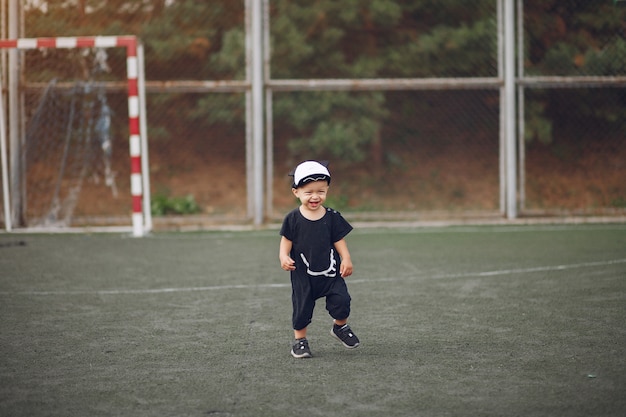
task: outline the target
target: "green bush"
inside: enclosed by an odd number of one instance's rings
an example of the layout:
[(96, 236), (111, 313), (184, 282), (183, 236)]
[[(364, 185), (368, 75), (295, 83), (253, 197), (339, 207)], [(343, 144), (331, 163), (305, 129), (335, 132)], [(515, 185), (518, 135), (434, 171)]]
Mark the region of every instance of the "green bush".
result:
[(162, 216), (172, 214), (182, 214), (180, 215), (200, 213), (202, 211), (200, 206), (197, 204), (193, 195), (189, 194), (184, 197), (172, 197), (161, 193), (153, 197), (151, 203), (151, 211), (154, 216)]

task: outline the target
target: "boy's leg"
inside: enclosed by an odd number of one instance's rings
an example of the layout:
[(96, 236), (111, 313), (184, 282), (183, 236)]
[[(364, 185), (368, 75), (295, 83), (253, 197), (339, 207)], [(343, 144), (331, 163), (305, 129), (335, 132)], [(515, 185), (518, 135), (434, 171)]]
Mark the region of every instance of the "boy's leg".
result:
[(290, 354), (295, 358), (308, 358), (313, 357), (309, 347), (308, 342), (306, 335), (307, 327), (299, 330), (294, 330), (295, 341), (293, 345)]
[(335, 323), (339, 325), (344, 325), (346, 324), (351, 311), (351, 297), (348, 291), (347, 287), (343, 278), (337, 278), (332, 283), (326, 294), (326, 308), (328, 312), (334, 320)]
[(306, 338), (308, 325), (311, 321), (315, 302), (310, 295), (310, 287), (306, 286), (302, 287), (294, 286), (292, 296), (293, 310), (292, 321), (295, 341), (290, 352), (294, 358), (310, 358), (312, 355)]
[(351, 298), (347, 290), (346, 282), (338, 279), (335, 282), (331, 291), (326, 298), (326, 307), (329, 313), (334, 320), (334, 324), (330, 331), (331, 335), (338, 339), (346, 348), (355, 348), (359, 346), (360, 342), (358, 338), (347, 323), (350, 312), (350, 306)]
[(312, 293), (312, 289), (309, 281), (307, 280), (296, 279), (292, 275), (292, 324), (296, 340), (301, 336), (305, 338), (307, 327), (311, 322), (315, 305), (315, 299)]
[(307, 332), (307, 327), (304, 328), (299, 330), (294, 330), (294, 337), (296, 340), (306, 338)]
[(337, 320), (335, 320), (335, 323), (331, 329), (330, 332), (331, 335), (336, 338), (342, 343), (344, 347), (351, 349), (359, 346), (360, 342), (358, 338), (347, 323), (347, 319), (345, 320), (340, 320), (344, 322), (343, 324), (337, 324)]

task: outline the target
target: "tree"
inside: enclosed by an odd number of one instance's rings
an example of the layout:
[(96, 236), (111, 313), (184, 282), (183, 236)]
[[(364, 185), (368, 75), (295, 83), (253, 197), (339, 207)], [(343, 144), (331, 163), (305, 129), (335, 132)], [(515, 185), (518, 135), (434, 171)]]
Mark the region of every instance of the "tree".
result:
[[(524, 20), (527, 42), (525, 49), (526, 60), (525, 73), (529, 75), (592, 76), (603, 76), (622, 75), (626, 73), (626, 7), (620, 7), (615, 2), (603, 0), (584, 1), (580, 0), (551, 0), (530, 2), (524, 10)], [(571, 101), (566, 99), (567, 95), (542, 92), (534, 94), (536, 101), (529, 106), (527, 116), (526, 141), (536, 140), (545, 143), (551, 142), (555, 138), (552, 120), (556, 120), (559, 126), (576, 126), (583, 120), (593, 123), (618, 123), (626, 117), (623, 94), (618, 90), (614, 89), (603, 94), (604, 99), (600, 101), (591, 99)], [(580, 130), (575, 128), (567, 135), (576, 138)], [(589, 95), (588, 91), (580, 94)]]
[[(491, 77), (497, 74), (497, 53), (496, 0), (459, 1), (455, 0), (271, 0), (271, 73), (273, 79), (292, 78)], [(53, 36), (135, 34), (144, 41), (146, 53), (147, 80), (195, 79), (244, 79), (245, 73), (244, 1), (240, 0), (201, 2), (193, 0), (50, 0), (26, 2), (26, 33), (28, 37)], [(609, 0), (536, 0), (524, 2), (525, 31), (527, 42), (527, 73), (554, 75), (622, 75), (626, 59), (625, 23), (626, 9)], [(340, 158), (351, 163), (369, 158), (379, 164), (384, 163), (384, 141), (392, 140), (381, 134), (391, 115), (406, 112), (404, 103), (391, 100), (386, 92), (329, 93), (275, 93), (275, 115), (279, 139), (297, 156)], [(171, 95), (154, 103), (164, 112), (173, 112), (184, 120), (176, 125), (192, 131), (205, 128), (210, 123), (230, 123), (244, 120), (242, 96), (210, 96)], [(563, 104), (546, 99), (531, 109), (530, 131), (550, 137), (551, 131), (543, 115)], [(623, 107), (604, 104), (601, 112), (580, 103), (575, 111), (613, 120), (623, 118)], [(167, 133), (170, 122), (154, 121), (150, 128)], [(224, 103), (224, 111), (214, 111), (217, 101)]]
[[(474, 1), (468, 14), (468, 5), (461, 2), (382, 0), (366, 2), (355, 0), (338, 2), (329, 0), (316, 1), (313, 8), (310, 1), (277, 0), (272, 2), (272, 78), (352, 78), (474, 76), (496, 75), (496, 40), (495, 1)], [(332, 157), (354, 162), (363, 161), (366, 157), (378, 170), (385, 161), (382, 130), (389, 113), (401, 111), (402, 103), (389, 102), (384, 92), (361, 93), (304, 93), (275, 95), (275, 116), (286, 126), (284, 130), (290, 132), (289, 147), (298, 154), (316, 157)]]

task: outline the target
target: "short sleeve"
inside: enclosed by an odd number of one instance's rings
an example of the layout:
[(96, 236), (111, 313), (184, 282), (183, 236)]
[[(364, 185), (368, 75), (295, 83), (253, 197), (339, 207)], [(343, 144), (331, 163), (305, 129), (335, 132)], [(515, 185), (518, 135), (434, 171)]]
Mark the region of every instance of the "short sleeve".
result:
[(332, 242), (334, 243), (342, 239), (350, 233), (353, 229), (350, 223), (337, 211), (329, 208), (329, 211), (332, 218), (332, 231), (331, 229)]
[(280, 235), (291, 241), (293, 241), (295, 237), (295, 218), (293, 210), (292, 212), (285, 216), (280, 231)]

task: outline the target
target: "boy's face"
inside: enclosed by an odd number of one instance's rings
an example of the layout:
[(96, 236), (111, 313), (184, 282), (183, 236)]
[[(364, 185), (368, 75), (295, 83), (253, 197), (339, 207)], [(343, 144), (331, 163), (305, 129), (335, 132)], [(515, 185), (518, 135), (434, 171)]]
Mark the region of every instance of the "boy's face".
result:
[(292, 189), (292, 191), (296, 197), (300, 200), (302, 207), (311, 211), (315, 211), (321, 208), (327, 197), (329, 186), (326, 180), (316, 181), (307, 183), (300, 187)]

